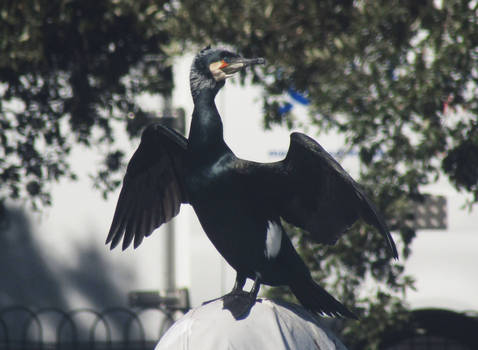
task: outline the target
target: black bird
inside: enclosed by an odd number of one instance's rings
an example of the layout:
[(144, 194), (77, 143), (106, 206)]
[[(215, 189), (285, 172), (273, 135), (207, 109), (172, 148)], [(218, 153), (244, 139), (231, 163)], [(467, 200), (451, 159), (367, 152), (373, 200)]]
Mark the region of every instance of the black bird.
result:
[[(222, 121), (214, 102), (215, 97), (227, 78), (248, 66), (265, 63), (262, 58), (246, 59), (226, 50), (206, 48), (199, 52), (193, 62), (190, 73), (190, 83), (194, 106), (189, 138), (185, 138), (170, 128), (159, 124), (148, 126), (143, 132), (140, 144), (129, 163), (110, 230), (106, 242), (113, 249), (123, 239), (123, 250), (133, 242), (136, 248), (155, 229), (175, 216), (184, 202), (192, 205), (207, 236), (225, 259), (238, 272), (233, 290), (223, 297), (224, 307), (230, 309), (235, 316), (245, 315), (256, 300), (261, 283), (273, 286), (288, 285), (304, 307), (315, 313), (355, 318), (354, 314), (312, 280), (309, 270), (294, 248), (281, 223), (281, 219), (307, 231), (311, 239), (319, 243), (332, 244), (360, 217), (377, 229), (387, 242), (394, 257), (398, 258), (396, 247), (387, 227), (374, 206), (359, 186), (333, 158), (314, 140), (302, 133), (291, 133), (289, 151), (283, 161), (262, 164), (237, 158), (224, 141)], [(242, 290), (247, 278), (254, 279), (253, 289), (248, 293)]]

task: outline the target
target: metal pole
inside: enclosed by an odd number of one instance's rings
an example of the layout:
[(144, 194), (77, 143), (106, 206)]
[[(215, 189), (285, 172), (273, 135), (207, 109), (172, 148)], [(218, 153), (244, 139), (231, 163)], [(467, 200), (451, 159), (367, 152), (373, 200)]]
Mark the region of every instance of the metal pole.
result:
[[(166, 271), (165, 286), (166, 294), (168, 295), (172, 294), (176, 291), (175, 270), (175, 230), (173, 221), (166, 224), (166, 230), (164, 258), (164, 262)], [(165, 94), (163, 100), (163, 117), (170, 118), (173, 116), (172, 109), (172, 100), (170, 94)]]
[(176, 291), (175, 268), (175, 230), (174, 223), (175, 222), (171, 221), (166, 224), (166, 234), (165, 255), (166, 277), (166, 284), (165, 286), (166, 294), (172, 294)]

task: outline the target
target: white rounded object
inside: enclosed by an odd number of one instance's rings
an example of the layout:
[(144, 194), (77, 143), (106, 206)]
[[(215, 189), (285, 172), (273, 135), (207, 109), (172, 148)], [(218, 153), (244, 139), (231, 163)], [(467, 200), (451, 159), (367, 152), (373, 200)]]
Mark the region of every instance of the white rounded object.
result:
[(320, 349), (325, 350), (346, 350), (345, 346), (314, 316), (301, 307), (292, 304), (273, 301), (265, 299), (259, 299), (251, 309), (249, 314), (245, 318), (238, 320), (234, 319), (230, 311), (223, 309), (223, 300), (218, 300), (191, 310), (177, 321), (173, 325), (163, 336), (154, 350), (191, 350), (195, 349), (208, 350), (242, 349), (279, 350), (283, 349), (294, 350)]

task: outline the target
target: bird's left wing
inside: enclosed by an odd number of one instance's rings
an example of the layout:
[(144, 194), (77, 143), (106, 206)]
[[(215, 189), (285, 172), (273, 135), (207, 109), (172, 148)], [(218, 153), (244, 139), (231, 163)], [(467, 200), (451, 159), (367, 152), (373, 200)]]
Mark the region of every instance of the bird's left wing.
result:
[(276, 215), (281, 217), (288, 222), (309, 232), (311, 238), (318, 243), (332, 244), (357, 220), (361, 217), (368, 223), (376, 227), (385, 239), (394, 257), (398, 257), (397, 249), (386, 225), (373, 204), (367, 197), (360, 187), (330, 154), (325, 151), (318, 143), (306, 135), (294, 132), (291, 136), (291, 142), (286, 158), (282, 161), (274, 163), (264, 164), (260, 166), (256, 163), (256, 173), (262, 178), (268, 180), (259, 180), (259, 186), (266, 197), (270, 198), (270, 205), (274, 208)]
[(172, 129), (160, 124), (154, 124), (147, 127), (143, 132), (140, 144), (129, 162), (106, 243), (111, 243), (111, 250), (123, 239), (122, 249), (126, 249), (134, 239), (135, 248), (141, 243), (144, 237), (150, 235), (155, 229), (175, 216), (179, 211), (181, 203), (188, 203), (187, 197), (183, 181), (184, 175), (183, 165), (188, 141), (181, 135)]

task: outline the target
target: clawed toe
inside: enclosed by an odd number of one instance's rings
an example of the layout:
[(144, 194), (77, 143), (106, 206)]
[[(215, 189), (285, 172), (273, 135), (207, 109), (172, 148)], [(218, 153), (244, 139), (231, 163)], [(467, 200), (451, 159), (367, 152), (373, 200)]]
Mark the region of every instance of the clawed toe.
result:
[(242, 291), (237, 291), (237, 292), (226, 294), (223, 298), (223, 309), (229, 310), (235, 319), (241, 319), (248, 315), (249, 312), (256, 300), (254, 295), (251, 295), (250, 293)]
[(224, 296), (218, 298), (216, 298), (206, 301), (202, 302), (201, 306), (202, 305), (206, 305), (213, 302), (224, 298)]

